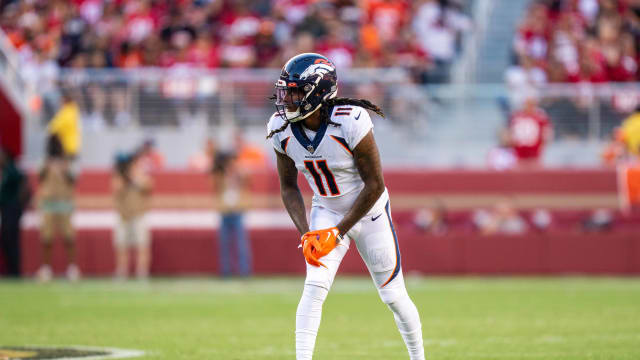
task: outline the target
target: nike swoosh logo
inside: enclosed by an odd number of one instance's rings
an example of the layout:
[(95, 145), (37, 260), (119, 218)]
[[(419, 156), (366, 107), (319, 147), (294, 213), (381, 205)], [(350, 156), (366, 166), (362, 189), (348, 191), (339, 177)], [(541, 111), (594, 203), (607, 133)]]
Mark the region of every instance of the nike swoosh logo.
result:
[(361, 114), (361, 111), (356, 118), (355, 116), (355, 120), (358, 120)]
[(382, 214), (377, 215), (379, 216), (372, 217), (372, 221), (376, 221), (381, 215), (382, 217)]

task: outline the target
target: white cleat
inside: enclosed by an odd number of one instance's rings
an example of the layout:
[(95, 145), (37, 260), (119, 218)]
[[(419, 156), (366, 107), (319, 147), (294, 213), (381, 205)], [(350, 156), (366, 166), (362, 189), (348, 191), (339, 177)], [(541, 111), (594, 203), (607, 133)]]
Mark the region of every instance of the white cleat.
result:
[(42, 265), (38, 270), (36, 273), (36, 278), (39, 283), (46, 283), (51, 281), (53, 276), (53, 273), (50, 265)]
[(67, 268), (66, 275), (68, 280), (72, 282), (75, 282), (81, 279), (81, 272), (76, 264), (70, 264)]

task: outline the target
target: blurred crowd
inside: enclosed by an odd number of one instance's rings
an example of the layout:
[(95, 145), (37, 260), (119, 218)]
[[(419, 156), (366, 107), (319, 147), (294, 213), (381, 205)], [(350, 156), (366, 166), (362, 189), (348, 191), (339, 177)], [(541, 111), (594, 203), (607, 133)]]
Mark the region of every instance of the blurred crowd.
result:
[(551, 82), (573, 83), (588, 82), (592, 83), (613, 82), (629, 82), (638, 80), (638, 52), (640, 45), (640, 0), (535, 0), (530, 5), (518, 27), (513, 46), (513, 65), (507, 72), (507, 82), (515, 82), (525, 78), (529, 82), (539, 85)]
[[(22, 64), (35, 67), (37, 72), (56, 72), (56, 67), (91, 68), (117, 67), (122, 68), (135, 68), (144, 66), (218, 68), (280, 67), (289, 57), (301, 52), (322, 52), (340, 68), (402, 66), (415, 72), (417, 81), (429, 81), (430, 70), (446, 71), (459, 52), (461, 34), (471, 28), (471, 22), (463, 12), (463, 0), (320, 0), (180, 0), (5, 0), (0, 2), (0, 25), (19, 52)], [(446, 76), (437, 75), (435, 80), (444, 80)]]
[[(640, 103), (640, 93), (633, 87), (616, 86), (608, 87), (609, 93), (593, 93), (589, 84), (632, 83), (639, 81), (638, 65), (640, 45), (640, 0), (531, 0), (522, 19), (517, 27), (512, 46), (512, 64), (506, 69), (505, 80), (509, 90), (509, 102), (505, 104), (505, 112), (508, 116), (507, 142), (520, 139), (519, 143), (540, 149), (533, 158), (542, 156), (545, 144), (553, 139), (568, 140), (591, 138), (606, 140), (617, 133), (628, 117)], [(606, 164), (615, 164), (617, 159), (624, 157), (626, 146), (619, 135), (603, 156)], [(516, 163), (521, 164), (526, 155), (516, 149), (516, 154), (510, 158), (506, 152), (497, 151), (495, 168), (507, 168)], [(544, 86), (552, 83), (579, 84), (572, 87), (559, 86), (540, 91)], [(528, 110), (531, 100), (538, 103), (536, 113)], [(636, 131), (626, 131), (632, 135)]]
[(545, 233), (561, 230), (568, 230), (582, 233), (607, 232), (627, 226), (618, 212), (612, 209), (606, 208), (596, 208), (574, 212), (548, 209), (541, 207), (526, 209), (518, 206), (518, 198), (509, 196), (497, 197), (494, 206), (482, 207), (470, 210), (464, 210), (450, 211), (441, 200), (436, 200), (432, 206), (419, 209), (414, 213), (408, 224), (401, 221), (399, 225), (406, 225), (427, 236), (445, 236), (449, 234), (477, 234), (486, 236), (499, 235), (521, 235)]

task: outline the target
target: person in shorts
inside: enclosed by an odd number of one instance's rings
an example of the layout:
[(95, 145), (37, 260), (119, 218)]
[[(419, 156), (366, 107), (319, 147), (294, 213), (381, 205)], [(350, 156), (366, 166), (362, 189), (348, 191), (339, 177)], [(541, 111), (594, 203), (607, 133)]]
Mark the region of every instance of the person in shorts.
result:
[(113, 240), (116, 256), (116, 265), (115, 276), (119, 279), (124, 279), (128, 277), (130, 249), (136, 249), (136, 276), (140, 279), (146, 279), (149, 274), (151, 259), (151, 242), (149, 230), (145, 218), (152, 187), (151, 180), (144, 171), (138, 156), (134, 155), (118, 155), (112, 182), (114, 200), (117, 216), (116, 224), (113, 234)]
[(76, 254), (74, 230), (72, 223), (72, 216), (74, 209), (73, 195), (74, 191), (74, 179), (69, 168), (69, 163), (62, 146), (55, 136), (51, 136), (46, 147), (48, 155), (44, 165), (39, 174), (39, 186), (37, 194), (37, 202), (41, 217), (40, 230), (40, 236), (42, 244), (42, 264), (37, 273), (38, 280), (42, 282), (49, 282), (53, 276), (51, 264), (51, 256), (54, 239), (58, 236), (62, 237), (66, 249), (68, 265), (66, 275), (69, 280), (75, 281), (80, 278), (80, 270), (76, 263)]

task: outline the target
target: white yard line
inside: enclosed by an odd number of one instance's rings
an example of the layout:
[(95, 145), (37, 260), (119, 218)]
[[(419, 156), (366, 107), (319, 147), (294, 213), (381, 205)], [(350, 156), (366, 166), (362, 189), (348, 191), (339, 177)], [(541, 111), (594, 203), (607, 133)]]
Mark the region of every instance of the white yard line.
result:
[(111, 348), (92, 347), (79, 345), (67, 345), (53, 346), (49, 345), (45, 346), (37, 345), (28, 345), (27, 347), (32, 347), (35, 349), (71, 349), (81, 351), (107, 351), (111, 354), (85, 357), (72, 357), (56, 358), (51, 360), (92, 360), (115, 359), (120, 359), (140, 357), (146, 354), (145, 352), (138, 350)]

